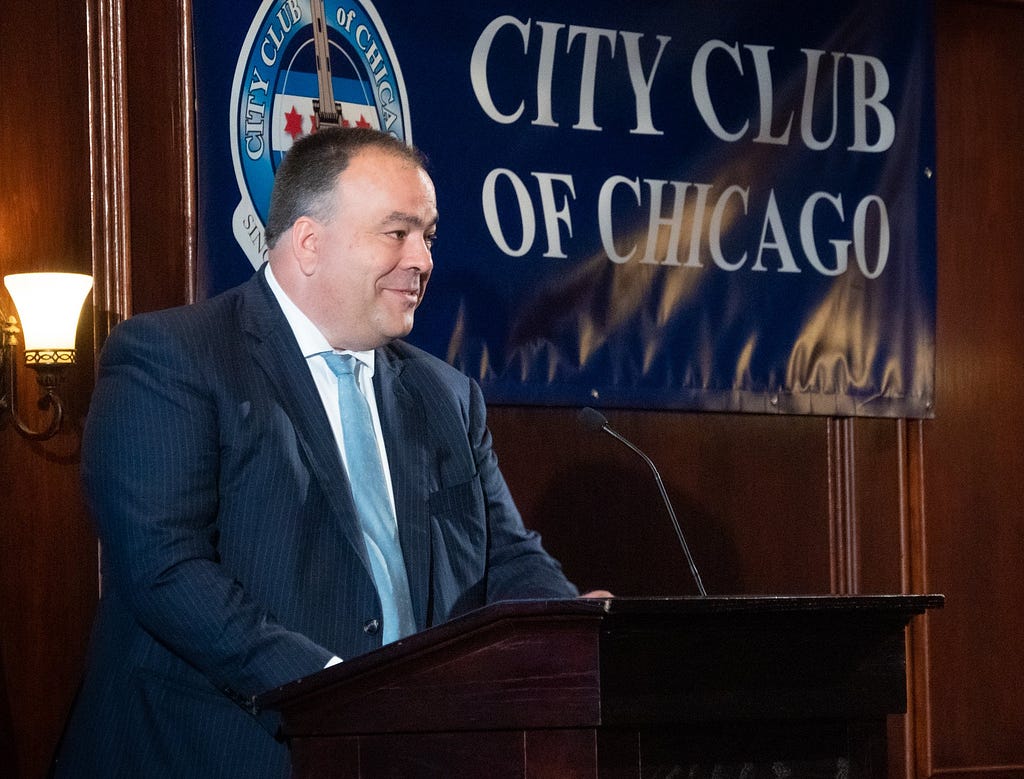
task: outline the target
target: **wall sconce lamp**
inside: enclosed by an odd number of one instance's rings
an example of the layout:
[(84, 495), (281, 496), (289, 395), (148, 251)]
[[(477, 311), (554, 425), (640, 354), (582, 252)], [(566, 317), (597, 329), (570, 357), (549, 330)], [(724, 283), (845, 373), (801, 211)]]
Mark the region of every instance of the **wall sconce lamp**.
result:
[[(25, 273), (5, 276), (3, 280), (21, 317), (21, 327), (14, 316), (7, 317), (0, 313), (3, 341), (0, 350), (0, 418), (8, 412), (18, 432), (25, 437), (34, 440), (46, 440), (55, 435), (60, 428), (64, 413), (62, 401), (56, 391), (61, 376), (66, 367), (75, 363), (77, 326), (83, 304), (93, 282), (92, 276), (70, 273)], [(32, 430), (20, 418), (17, 411), (17, 381), (14, 350), (19, 332), (23, 333), (25, 346), (25, 364), (36, 371), (37, 380), (44, 392), (39, 401), (40, 409), (51, 409), (50, 424), (41, 431)]]

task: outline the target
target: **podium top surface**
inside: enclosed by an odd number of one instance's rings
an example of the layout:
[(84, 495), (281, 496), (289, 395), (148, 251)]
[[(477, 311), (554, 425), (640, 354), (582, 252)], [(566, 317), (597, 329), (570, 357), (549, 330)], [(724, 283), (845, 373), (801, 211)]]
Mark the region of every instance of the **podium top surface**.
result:
[(492, 604), (368, 653), (263, 694), (256, 702), (262, 708), (281, 708), (309, 695), (408, 666), (426, 655), (462, 651), (478, 653), (497, 637), (507, 645), (541, 632), (564, 629), (575, 624), (578, 636), (592, 635), (599, 656), (603, 646), (632, 641), (639, 634), (647, 644), (661, 633), (675, 637), (718, 631), (729, 644), (754, 626), (754, 633), (803, 631), (807, 625), (830, 636), (836, 625), (870, 625), (872, 630), (883, 630), (898, 636), (913, 617), (943, 606), (943, 595), (782, 595), (744, 596), (571, 599), (557, 600), (508, 601)]

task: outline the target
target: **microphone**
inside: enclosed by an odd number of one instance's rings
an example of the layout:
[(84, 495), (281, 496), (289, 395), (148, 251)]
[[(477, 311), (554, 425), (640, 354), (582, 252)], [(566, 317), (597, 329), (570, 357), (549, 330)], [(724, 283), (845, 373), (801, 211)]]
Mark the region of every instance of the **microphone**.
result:
[(583, 407), (577, 415), (580, 422), (586, 429), (594, 431), (603, 431), (609, 434), (633, 451), (649, 466), (653, 473), (662, 498), (690, 569), (693, 578), (702, 597), (706, 597), (707, 593), (679, 524), (675, 513), (659, 472), (649, 457), (635, 445), (611, 428), (607, 420), (601, 413), (590, 407)]

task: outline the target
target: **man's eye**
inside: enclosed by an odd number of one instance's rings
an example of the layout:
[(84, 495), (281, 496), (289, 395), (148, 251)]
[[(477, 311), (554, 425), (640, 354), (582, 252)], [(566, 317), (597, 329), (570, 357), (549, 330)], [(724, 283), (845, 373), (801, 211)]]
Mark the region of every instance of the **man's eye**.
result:
[(437, 234), (429, 234), (424, 237), (424, 242), (428, 248), (432, 248), (437, 240)]

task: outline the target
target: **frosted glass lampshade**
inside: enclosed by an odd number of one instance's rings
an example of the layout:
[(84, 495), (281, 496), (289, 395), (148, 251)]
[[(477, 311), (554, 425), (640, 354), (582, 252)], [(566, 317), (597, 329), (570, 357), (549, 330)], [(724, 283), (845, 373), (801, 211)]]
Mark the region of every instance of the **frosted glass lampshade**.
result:
[(26, 355), (26, 362), (30, 362), (29, 353), (41, 353), (51, 355), (41, 360), (46, 362), (57, 361), (73, 362), (78, 322), (84, 301), (93, 284), (93, 279), (89, 275), (70, 273), (24, 273), (5, 276), (4, 282), (18, 311)]

